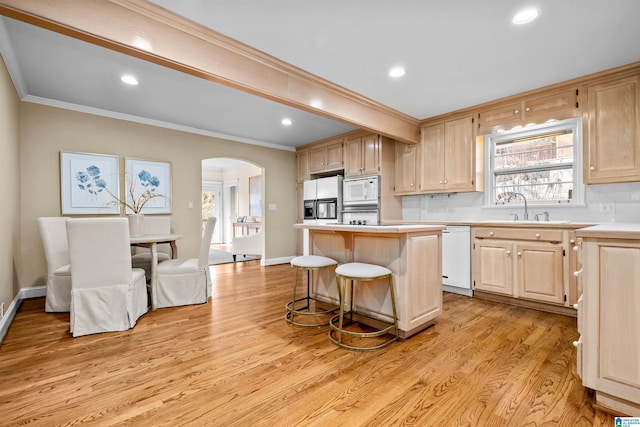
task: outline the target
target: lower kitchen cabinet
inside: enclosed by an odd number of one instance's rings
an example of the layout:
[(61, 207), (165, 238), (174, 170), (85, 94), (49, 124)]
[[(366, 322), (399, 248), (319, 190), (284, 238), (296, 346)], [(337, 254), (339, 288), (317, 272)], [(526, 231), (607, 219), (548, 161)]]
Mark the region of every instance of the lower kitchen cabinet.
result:
[(474, 227), (473, 254), (473, 282), (474, 290), (545, 303), (560, 305), (566, 305), (565, 278), (565, 262), (566, 250), (564, 230), (509, 229), (498, 229), (479, 227)]
[(619, 415), (640, 416), (640, 267), (640, 235), (634, 240), (627, 238), (616, 238), (605, 233), (599, 236), (585, 228), (587, 234), (577, 233), (583, 237), (582, 252), (584, 266), (580, 277), (583, 292), (578, 301), (578, 326), (581, 337), (574, 344), (578, 351), (577, 368), (585, 386), (595, 390), (597, 404), (609, 408)]

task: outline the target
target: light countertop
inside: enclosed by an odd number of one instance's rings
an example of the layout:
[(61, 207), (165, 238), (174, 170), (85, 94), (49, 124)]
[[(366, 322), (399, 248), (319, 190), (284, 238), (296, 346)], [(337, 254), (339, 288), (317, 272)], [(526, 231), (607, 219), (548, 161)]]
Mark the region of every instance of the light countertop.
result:
[(374, 225), (361, 225), (339, 224), (295, 224), (293, 228), (315, 230), (325, 230), (342, 231), (355, 232), (378, 233), (389, 233), (398, 234), (431, 231), (441, 231), (446, 227), (441, 224), (413, 224)]
[(640, 223), (618, 223), (612, 222), (610, 223), (605, 223), (594, 226), (583, 228), (576, 231), (576, 237), (597, 238), (612, 238), (630, 240), (640, 240)]

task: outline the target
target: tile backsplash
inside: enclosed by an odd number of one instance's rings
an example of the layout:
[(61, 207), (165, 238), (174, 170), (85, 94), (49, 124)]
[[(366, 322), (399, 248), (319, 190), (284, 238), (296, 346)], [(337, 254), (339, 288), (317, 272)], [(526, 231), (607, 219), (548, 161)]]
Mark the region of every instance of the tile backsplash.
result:
[[(565, 221), (598, 223), (607, 222), (633, 222), (640, 223), (640, 182), (631, 183), (590, 185), (585, 187), (585, 205), (579, 206), (541, 206), (529, 205), (529, 219), (533, 220), (536, 213), (540, 214), (545, 211), (549, 212), (550, 220), (554, 221), (567, 220)], [(449, 193), (445, 194), (403, 196), (403, 220), (442, 221), (503, 220), (513, 220), (512, 214), (518, 214), (522, 220), (523, 208), (521, 203), (517, 206), (483, 207), (483, 193)], [(602, 212), (603, 208), (613, 208), (613, 212)]]

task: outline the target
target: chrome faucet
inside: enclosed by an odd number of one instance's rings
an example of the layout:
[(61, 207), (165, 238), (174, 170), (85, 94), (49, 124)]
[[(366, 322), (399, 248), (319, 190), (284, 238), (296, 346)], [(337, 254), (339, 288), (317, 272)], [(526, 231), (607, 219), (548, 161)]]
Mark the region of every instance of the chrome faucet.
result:
[(509, 203), (513, 197), (517, 195), (521, 196), (524, 202), (524, 215), (523, 220), (525, 220), (525, 221), (529, 219), (527, 202), (526, 198), (522, 193), (514, 192), (507, 198), (507, 203)]

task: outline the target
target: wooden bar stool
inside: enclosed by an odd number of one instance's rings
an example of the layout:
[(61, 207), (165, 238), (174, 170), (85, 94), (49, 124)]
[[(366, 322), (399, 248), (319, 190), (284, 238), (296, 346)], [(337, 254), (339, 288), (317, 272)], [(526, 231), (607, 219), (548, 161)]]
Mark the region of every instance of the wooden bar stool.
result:
[[(298, 327), (315, 328), (328, 325), (328, 320), (321, 323), (302, 323), (296, 320), (296, 316), (313, 317), (319, 317), (325, 315), (333, 314), (336, 309), (324, 310), (320, 310), (310, 311), (310, 301), (315, 300), (310, 293), (311, 273), (314, 271), (338, 265), (336, 260), (326, 257), (314, 255), (298, 256), (291, 260), (291, 266), (296, 268), (292, 299), (286, 305), (286, 309), (285, 320), (289, 323)], [(296, 298), (296, 290), (298, 283), (298, 274), (300, 270), (307, 270), (307, 296), (300, 298)], [(302, 307), (296, 307), (296, 303), (301, 301), (306, 301), (306, 305)]]
[[(339, 313), (330, 319), (329, 339), (339, 347), (359, 351), (373, 351), (386, 347), (398, 338), (399, 333), (392, 274), (391, 270), (378, 265), (354, 262), (341, 265), (335, 269), (340, 301)], [(392, 322), (386, 322), (361, 313), (358, 315), (370, 318), (383, 326), (371, 332), (362, 332), (344, 329), (348, 325), (353, 323), (353, 312), (354, 286), (356, 282), (368, 282), (388, 278), (388, 287), (391, 298), (393, 317)], [(360, 338), (372, 338), (382, 336), (386, 334), (392, 334), (390, 338), (377, 345), (367, 346), (361, 346), (353, 344), (343, 343), (343, 335)], [(349, 283), (351, 284), (351, 298), (349, 311), (345, 313), (345, 297), (346, 289)], [(349, 315), (348, 320), (345, 324), (345, 314)]]

